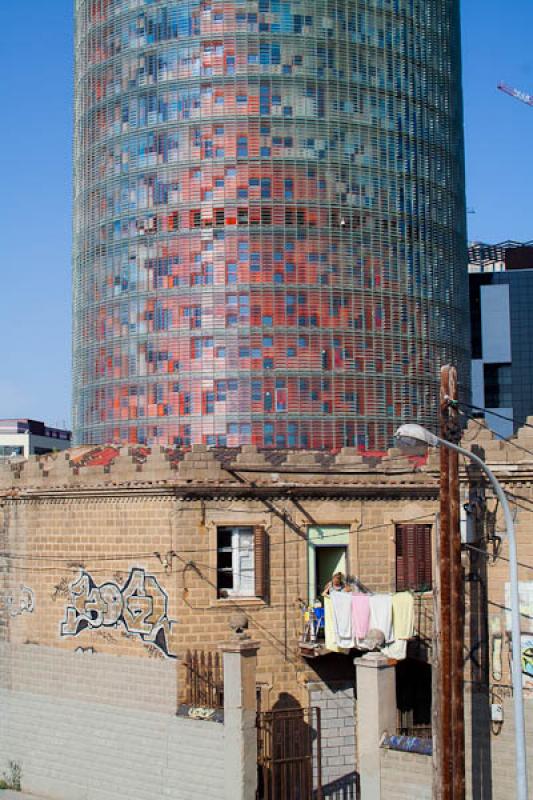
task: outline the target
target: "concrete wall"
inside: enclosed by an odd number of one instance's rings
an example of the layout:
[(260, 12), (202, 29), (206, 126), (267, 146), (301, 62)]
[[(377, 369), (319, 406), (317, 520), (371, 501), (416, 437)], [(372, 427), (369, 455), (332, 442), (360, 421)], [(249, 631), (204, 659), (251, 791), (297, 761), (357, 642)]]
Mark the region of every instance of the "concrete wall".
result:
[(356, 706), (354, 683), (343, 682), (335, 683), (309, 683), (309, 695), (310, 705), (318, 707), (321, 712), (322, 746), (322, 780), (324, 800), (342, 798), (342, 800), (355, 800), (357, 780), (356, 769), (356, 744), (355, 740)]
[(381, 749), (381, 800), (432, 800), (432, 759), (428, 756), (385, 749)]
[[(490, 752), (486, 755), (487, 766), (490, 766), (492, 775), (491, 800), (509, 800), (516, 795), (515, 772), (515, 751), (512, 697), (508, 696), (503, 700), (504, 714), (504, 722), (498, 735), (490, 735)], [(528, 770), (530, 793), (533, 786), (533, 699), (526, 699), (525, 704), (526, 735)], [(473, 800), (483, 800), (484, 796), (479, 785), (480, 775), (476, 765), (474, 762), (472, 796)]]
[(166, 797), (182, 800), (197, 800), (198, 794), (224, 797), (224, 727), (221, 723), (197, 721), (175, 716), (176, 668), (174, 663), (87, 652), (71, 653), (34, 645), (4, 646), (1, 664), (3, 686), (0, 690), (0, 773), (11, 759), (21, 765), (23, 790), (58, 800), (155, 800)]
[(8, 760), (14, 760), (22, 766), (22, 790), (58, 800), (156, 800), (163, 797), (178, 800), (196, 800), (201, 795), (223, 797), (224, 785), (223, 741), (224, 729), (222, 724), (184, 719), (147, 711), (137, 711), (95, 703), (67, 700), (45, 695), (0, 690), (2, 721), (0, 736), (1, 767), (7, 767)]
[[(508, 800), (516, 796), (514, 734), (512, 697), (508, 696), (503, 700), (504, 712), (504, 722), (497, 736), (491, 729), (488, 699), (475, 695), (471, 698), (467, 695), (465, 699), (466, 719), (466, 800)], [(390, 750), (381, 748), (381, 800), (429, 800), (432, 796), (432, 759), (427, 756)], [(528, 746), (529, 785), (533, 787), (533, 700), (526, 700), (526, 738)]]

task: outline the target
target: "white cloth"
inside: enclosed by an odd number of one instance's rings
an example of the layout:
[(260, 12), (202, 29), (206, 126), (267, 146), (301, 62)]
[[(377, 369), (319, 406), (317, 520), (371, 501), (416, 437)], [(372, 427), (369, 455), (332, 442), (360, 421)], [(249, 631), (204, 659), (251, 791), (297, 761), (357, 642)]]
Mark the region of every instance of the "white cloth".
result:
[(332, 601), (329, 595), (324, 596), (325, 628), (325, 645), (327, 650), (331, 652), (349, 652), (339, 647), (336, 640), (336, 627)]
[(405, 591), (394, 594), (392, 598), (393, 624), (394, 640), (406, 639), (411, 639), (414, 635), (414, 597), (411, 592)]
[(369, 630), (376, 629), (383, 631), (386, 644), (393, 640), (392, 623), (392, 599), (390, 594), (375, 594), (370, 596), (370, 617)]
[(381, 653), (390, 659), (399, 661), (406, 658), (407, 648), (407, 639), (401, 639), (393, 642), (391, 644), (381, 648)]
[(348, 649), (353, 647), (352, 620), (352, 594), (349, 592), (335, 592), (330, 595), (331, 597), (335, 627), (336, 642), (339, 647)]

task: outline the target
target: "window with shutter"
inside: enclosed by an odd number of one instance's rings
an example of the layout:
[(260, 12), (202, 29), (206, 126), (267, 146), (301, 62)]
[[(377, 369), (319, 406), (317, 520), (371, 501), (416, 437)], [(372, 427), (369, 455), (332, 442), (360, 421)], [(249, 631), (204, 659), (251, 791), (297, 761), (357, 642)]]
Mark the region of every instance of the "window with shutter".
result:
[(259, 597), (267, 600), (268, 594), (268, 538), (263, 526), (224, 526), (217, 529), (217, 589), (219, 597)]
[(431, 525), (409, 525), (396, 525), (396, 590), (400, 591), (408, 589), (416, 591), (430, 590), (432, 586), (431, 539)]
[(269, 543), (267, 534), (265, 530), (262, 526), (254, 526), (254, 533), (255, 589), (255, 596), (267, 601), (269, 596)]

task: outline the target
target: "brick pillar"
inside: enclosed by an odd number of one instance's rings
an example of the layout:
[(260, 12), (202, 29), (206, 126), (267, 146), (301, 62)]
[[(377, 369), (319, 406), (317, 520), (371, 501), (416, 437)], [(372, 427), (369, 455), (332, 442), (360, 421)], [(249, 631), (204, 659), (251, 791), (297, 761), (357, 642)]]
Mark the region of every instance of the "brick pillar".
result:
[(236, 639), (220, 645), (223, 656), (224, 684), (224, 730), (225, 800), (255, 800), (257, 784), (256, 676), (257, 654), (260, 643), (249, 639)]
[(395, 670), (387, 658), (378, 653), (368, 653), (354, 660), (356, 672), (357, 710), (357, 747), (361, 795), (361, 800), (381, 800), (380, 747), (380, 740), (384, 732), (396, 732), (397, 715)]

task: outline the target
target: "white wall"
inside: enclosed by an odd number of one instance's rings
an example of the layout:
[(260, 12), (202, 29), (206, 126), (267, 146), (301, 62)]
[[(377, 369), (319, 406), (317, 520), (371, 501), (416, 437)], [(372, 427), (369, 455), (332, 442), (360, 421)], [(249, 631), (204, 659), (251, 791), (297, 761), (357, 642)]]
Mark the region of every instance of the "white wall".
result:
[(205, 722), (176, 717), (176, 662), (86, 653), (79, 654), (33, 645), (4, 646), (0, 665), (4, 671), (0, 693), (0, 773), (11, 759), (22, 765), (22, 790), (56, 800), (196, 800), (200, 797), (222, 798), (224, 794), (224, 725), (214, 722)]
[(26, 458), (29, 454), (29, 438), (28, 434), (20, 433), (22, 434), (0, 434), (0, 445), (3, 446), (23, 447), (23, 454)]

